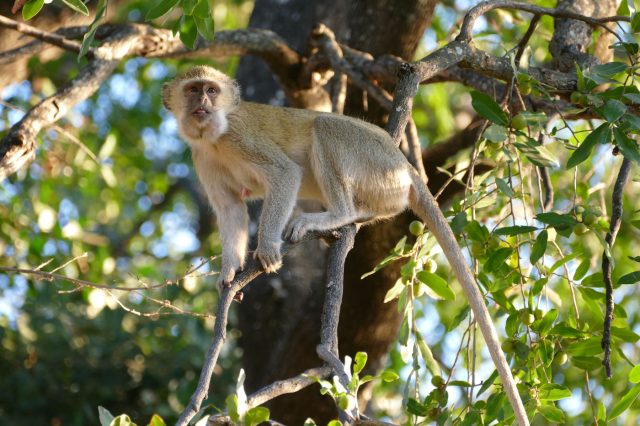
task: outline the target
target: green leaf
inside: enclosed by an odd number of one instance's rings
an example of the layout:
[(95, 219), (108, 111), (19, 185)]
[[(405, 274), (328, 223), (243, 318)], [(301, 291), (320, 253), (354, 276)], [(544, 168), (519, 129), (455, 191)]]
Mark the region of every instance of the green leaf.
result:
[[(640, 94), (636, 93), (626, 93), (622, 96), (627, 99), (636, 104), (640, 104)], [(625, 114), (625, 120), (629, 115), (628, 113), (626, 116)], [(636, 116), (631, 116), (634, 117)]]
[(449, 386), (466, 387), (470, 387), (472, 386), (469, 382), (460, 380), (454, 380), (449, 383)]
[(198, 0), (198, 2), (195, 6), (192, 13), (195, 18), (200, 18), (202, 19), (211, 18), (211, 13), (210, 9), (209, 0)]
[(225, 401), (226, 403), (227, 414), (228, 413), (233, 422), (238, 423), (240, 418), (238, 411), (238, 399), (237, 395), (233, 394), (228, 396)]
[(574, 167), (586, 160), (591, 154), (595, 145), (599, 143), (601, 144), (608, 143), (610, 139), (610, 131), (607, 123), (604, 123), (591, 132), (584, 140), (581, 144), (572, 154), (567, 163), (567, 169)]
[(550, 330), (554, 322), (558, 316), (558, 311), (555, 309), (551, 309), (538, 321), (536, 321), (534, 330), (539, 334), (544, 337)]
[(98, 406), (99, 417), (100, 425), (103, 426), (109, 426), (115, 417), (110, 413), (110, 411), (105, 408), (101, 406)]
[(495, 143), (499, 143), (504, 142), (507, 138), (507, 130), (505, 127), (498, 124), (493, 124), (487, 128), (484, 133), (483, 136), (488, 140)]
[(198, 4), (198, 0), (181, 0), (181, 5), (183, 12), (184, 15), (188, 16), (192, 16), (195, 8)]
[(549, 333), (551, 335), (555, 335), (563, 337), (572, 338), (578, 338), (583, 337), (584, 333), (570, 326), (566, 325), (566, 323), (559, 323), (550, 330)]
[(590, 266), (591, 263), (589, 258), (586, 258), (582, 260), (582, 261), (576, 269), (575, 274), (574, 272), (573, 280), (578, 281), (580, 281), (586, 274), (589, 270)]
[(631, 20), (631, 31), (635, 33), (640, 32), (640, 14), (636, 13), (634, 13)]
[(496, 178), (495, 181), (497, 186), (500, 191), (510, 198), (513, 198), (513, 191), (511, 187), (504, 179)]
[(606, 101), (606, 103), (602, 106), (595, 109), (606, 121), (610, 123), (614, 123), (624, 115), (627, 110), (626, 105), (620, 101), (616, 99), (611, 99)]
[(640, 163), (640, 152), (637, 145), (636, 141), (631, 139), (618, 128), (614, 128), (613, 131), (614, 139), (616, 144), (622, 153), (625, 157), (638, 163)]
[(342, 423), (338, 420), (332, 420), (327, 423), (327, 426), (342, 426)]
[(567, 353), (572, 356), (592, 356), (600, 354), (603, 350), (601, 346), (601, 339), (597, 337), (593, 337), (586, 340), (575, 343), (570, 344), (567, 348)]
[(244, 418), (244, 424), (247, 426), (256, 426), (261, 423), (268, 421), (270, 416), (270, 412), (268, 408), (259, 406), (251, 409), (247, 412)]
[(573, 227), (578, 223), (575, 218), (571, 215), (567, 214), (560, 214), (553, 212), (548, 212), (546, 213), (540, 213), (534, 218), (538, 221), (549, 225), (553, 227)]
[(205, 39), (210, 41), (214, 39), (215, 35), (215, 25), (213, 20), (211, 17), (203, 18), (195, 17), (194, 15), (194, 20), (199, 34)]
[(468, 305), (463, 307), (459, 313), (455, 316), (451, 322), (447, 327), (447, 331), (450, 331), (456, 328), (468, 315), (470, 311), (470, 306)]
[(440, 367), (438, 363), (433, 356), (432, 352), (424, 339), (420, 333), (416, 332), (416, 339), (418, 348), (428, 370), (434, 376), (441, 376), (441, 371)]
[(395, 372), (391, 370), (387, 369), (382, 372), (380, 376), (383, 381), (387, 382), (391, 382), (395, 381), (399, 379), (399, 375)]
[(571, 358), (571, 364), (576, 367), (589, 372), (596, 370), (602, 366), (602, 362), (600, 358), (591, 356), (576, 356)]
[(538, 234), (532, 247), (530, 257), (530, 261), (532, 265), (536, 263), (544, 254), (546, 250), (547, 246), (548, 238), (548, 234), (547, 230), (543, 230)]
[(583, 253), (578, 251), (571, 254), (565, 256), (561, 259), (557, 261), (549, 268), (548, 272), (550, 273), (572, 260), (583, 255)]
[(534, 226), (525, 226), (517, 225), (515, 226), (509, 226), (496, 229), (494, 232), (497, 235), (507, 235), (511, 236), (536, 231), (538, 228)]
[(392, 300), (398, 298), (406, 286), (401, 278), (396, 281), (396, 282), (392, 288), (388, 290), (385, 296), (383, 303), (387, 303)]
[(472, 105), (478, 114), (492, 122), (506, 127), (508, 124), (508, 119), (506, 113), (502, 110), (497, 102), (490, 96), (484, 93), (476, 91), (471, 91)]
[(617, 285), (634, 284), (640, 282), (640, 271), (634, 271), (636, 272), (629, 273), (624, 275), (618, 279)]
[(414, 415), (423, 417), (428, 415), (430, 409), (413, 398), (409, 398), (407, 401), (407, 412)]
[(482, 242), (486, 241), (489, 236), (489, 232), (485, 225), (481, 225), (478, 221), (475, 220), (468, 222), (464, 229), (470, 239), (475, 241)]
[(304, 423), (303, 426), (316, 426), (316, 424), (314, 420), (310, 418), (307, 418)]
[(571, 397), (573, 393), (566, 387), (561, 385), (555, 384), (545, 384), (540, 387), (539, 392), (539, 397), (541, 400), (554, 401)]
[(86, 55), (92, 44), (95, 37), (96, 32), (101, 20), (104, 16), (106, 12), (107, 8), (107, 0), (99, 0), (96, 10), (96, 15), (88, 30), (83, 37), (82, 45), (78, 57), (78, 59)]
[(156, 19), (163, 16), (169, 12), (178, 4), (180, 0), (162, 0), (150, 9), (145, 16), (145, 20), (148, 21)]
[(593, 66), (590, 69), (593, 74), (596, 74), (605, 78), (612, 78), (616, 75), (626, 71), (630, 66), (622, 62), (608, 62), (610, 63), (601, 64)]
[(640, 383), (640, 364), (632, 368), (632, 369), (629, 374), (629, 380), (630, 382), (635, 384)]
[(482, 385), (479, 389), (476, 395), (476, 397), (478, 397), (487, 390), (488, 390), (490, 386), (494, 383), (498, 376), (498, 371), (494, 369), (494, 372), (484, 381)]
[(353, 372), (355, 373), (359, 373), (362, 371), (366, 364), (368, 357), (367, 353), (363, 352), (357, 352), (354, 359)]
[(640, 394), (640, 384), (637, 384), (631, 388), (614, 406), (607, 418), (607, 421), (611, 421), (627, 410)]
[(509, 247), (501, 247), (496, 250), (492, 253), (484, 264), (484, 267), (487, 272), (493, 272), (497, 270), (513, 252), (513, 249)]
[(154, 414), (151, 419), (148, 425), (146, 426), (166, 426), (166, 424), (162, 418), (159, 415), (155, 414)]
[(454, 234), (458, 234), (462, 232), (467, 223), (468, 223), (466, 214), (465, 212), (461, 212), (457, 214), (456, 214), (450, 223), (451, 228), (454, 233)]
[(440, 297), (446, 300), (455, 300), (455, 294), (448, 285), (447, 281), (438, 275), (427, 271), (419, 271), (416, 275), (419, 280), (426, 285), (432, 290)]
[(24, 5), (22, 9), (22, 14), (23, 20), (27, 21), (31, 19), (39, 13), (42, 8), (44, 4), (44, 0), (28, 0)]
[(619, 338), (625, 342), (634, 343), (640, 340), (640, 335), (639, 335), (628, 328), (611, 327), (611, 334), (616, 337)]
[(558, 167), (559, 164), (554, 155), (546, 148), (533, 139), (529, 138), (526, 138), (525, 142), (517, 142), (513, 145), (522, 152), (532, 164), (542, 167)]
[(89, 11), (86, 5), (80, 0), (62, 0), (63, 4), (64, 3), (70, 8), (77, 12), (82, 14), (86, 16), (89, 16)]
[(584, 278), (581, 283), (583, 286), (592, 287), (604, 287), (604, 278), (602, 272), (597, 272), (595, 273), (590, 275)]
[(565, 416), (563, 411), (553, 405), (542, 405), (538, 407), (538, 412), (546, 419), (552, 422), (557, 423), (564, 423)]

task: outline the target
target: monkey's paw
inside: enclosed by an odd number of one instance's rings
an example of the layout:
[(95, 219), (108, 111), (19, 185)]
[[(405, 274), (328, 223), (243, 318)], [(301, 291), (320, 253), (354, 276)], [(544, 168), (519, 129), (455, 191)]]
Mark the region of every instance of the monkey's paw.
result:
[(282, 265), (282, 256), (280, 250), (282, 242), (280, 241), (276, 241), (272, 242), (259, 242), (258, 246), (254, 254), (254, 258), (260, 262), (265, 272), (269, 273), (276, 272)]
[(227, 288), (231, 286), (231, 283), (235, 277), (236, 272), (234, 268), (230, 267), (225, 267), (223, 266), (220, 272), (218, 279), (218, 287), (221, 292), (225, 287)]

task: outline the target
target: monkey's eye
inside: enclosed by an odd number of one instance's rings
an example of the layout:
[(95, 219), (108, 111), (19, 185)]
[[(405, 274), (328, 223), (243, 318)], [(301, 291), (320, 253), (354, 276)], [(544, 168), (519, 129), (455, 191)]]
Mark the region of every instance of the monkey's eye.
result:
[(196, 86), (192, 86), (189, 88), (189, 92), (192, 93), (198, 93), (199, 91), (197, 87)]
[(207, 93), (210, 94), (215, 94), (217, 93), (215, 89), (213, 87), (209, 87), (207, 90)]

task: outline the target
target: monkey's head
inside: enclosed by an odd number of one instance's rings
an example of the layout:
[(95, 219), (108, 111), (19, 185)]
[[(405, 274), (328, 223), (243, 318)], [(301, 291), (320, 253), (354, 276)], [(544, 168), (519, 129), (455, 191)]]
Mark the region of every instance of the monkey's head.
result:
[[(181, 129), (186, 136), (201, 137), (204, 130), (211, 127), (215, 133), (222, 134), (226, 129), (226, 116), (240, 104), (240, 90), (236, 81), (223, 73), (211, 67), (205, 66), (196, 66), (163, 86), (162, 95), (163, 105), (176, 116)], [(200, 135), (191, 134), (197, 130)]]

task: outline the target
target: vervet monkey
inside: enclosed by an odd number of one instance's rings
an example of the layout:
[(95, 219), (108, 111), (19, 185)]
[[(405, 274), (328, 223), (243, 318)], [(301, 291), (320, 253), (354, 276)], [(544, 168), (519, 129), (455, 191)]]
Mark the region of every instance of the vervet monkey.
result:
[[(486, 306), (452, 232), (433, 197), (414, 169), (396, 146), (389, 134), (379, 127), (354, 118), (334, 114), (242, 102), (236, 81), (212, 67), (198, 66), (164, 85), (162, 96), (164, 106), (176, 116), (181, 134), (191, 147), (195, 169), (217, 216), (223, 251), (220, 278), (222, 284), (229, 285), (238, 269), (243, 268), (248, 242), (248, 217), (245, 199), (264, 198), (258, 232), (258, 243), (254, 254), (267, 272), (275, 272), (282, 264), (281, 248), (283, 236), (297, 242), (308, 231), (333, 229), (347, 224), (394, 216), (409, 208), (425, 222), (438, 241), (465, 291), (514, 408), (518, 406), (524, 411)], [(319, 213), (303, 213), (289, 220), (297, 198), (318, 200), (326, 210)], [(528, 424), (526, 418), (518, 417), (519, 424)]]

